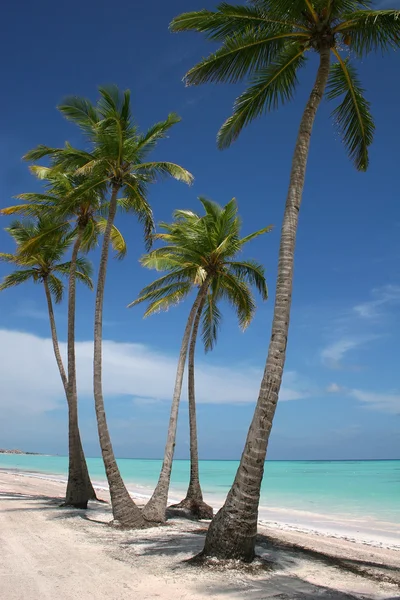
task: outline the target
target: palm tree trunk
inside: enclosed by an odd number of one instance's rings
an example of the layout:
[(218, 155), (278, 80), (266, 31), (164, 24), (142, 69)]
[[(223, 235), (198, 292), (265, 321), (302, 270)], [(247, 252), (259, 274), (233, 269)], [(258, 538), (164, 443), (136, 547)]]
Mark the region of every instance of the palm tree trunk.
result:
[(69, 423), (69, 462), (68, 479), (65, 504), (79, 508), (86, 508), (89, 500), (97, 498), (90, 479), (81, 441), (78, 420), (78, 403), (76, 377), (75, 334), (76, 299), (76, 274), (77, 260), (83, 237), (83, 228), (79, 228), (77, 236), (73, 247), (69, 277), (68, 300), (68, 391), (67, 395)]
[(182, 386), (184, 372), (190, 336), (196, 313), (203, 299), (206, 295), (208, 286), (208, 279), (206, 279), (202, 285), (198, 293), (195, 301), (189, 314), (182, 341), (178, 362), (168, 430), (163, 462), (158, 482), (152, 496), (143, 510), (143, 514), (145, 518), (151, 521), (161, 523), (165, 522), (169, 488), (175, 447), (178, 415)]
[(96, 292), (94, 338), (94, 387), (95, 407), (100, 445), (110, 491), (114, 521), (124, 527), (141, 528), (147, 526), (142, 514), (129, 494), (122, 479), (114, 454), (106, 419), (102, 387), (102, 330), (104, 295), (109, 249), (111, 232), (117, 209), (118, 186), (113, 186), (107, 222), (104, 234), (100, 260), (97, 288)]
[[(72, 460), (73, 473), (78, 472), (78, 468), (75, 469), (75, 465), (81, 465), (83, 461), (86, 467), (86, 463), (80, 438), (79, 429), (77, 429), (77, 435), (74, 436), (75, 442), (75, 446), (73, 454), (71, 452), (71, 414), (69, 396), (68, 380), (65, 371), (60, 352), (57, 333), (51, 294), (49, 289), (47, 280), (45, 278), (44, 285), (48, 308), (49, 318), (52, 338), (53, 348), (56, 360), (65, 392), (68, 406), (69, 420), (69, 443), (70, 447), (69, 454), (69, 474), (67, 488), (66, 499), (65, 504), (80, 508), (87, 508), (87, 500), (84, 506), (84, 502), (80, 502), (78, 496), (69, 497), (68, 488), (71, 479), (70, 475), (71, 471), (71, 453), (74, 458)], [(97, 498), (93, 489), (93, 495), (88, 499)], [(88, 483), (92, 486), (88, 474), (87, 474)]]
[(322, 48), (320, 52), (320, 63), (315, 83), (302, 117), (292, 163), (290, 181), (281, 234), (276, 293), (271, 336), (266, 364), (259, 395), (252, 422), (250, 426), (240, 464), (232, 487), (223, 506), (212, 522), (208, 531), (201, 557), (217, 557), (223, 559), (238, 559), (247, 562), (252, 561), (255, 555), (255, 541), (257, 529), (259, 499), (268, 442), (279, 394), (284, 367), (289, 327), (296, 235), (299, 212), (304, 184), (311, 135), (315, 117), (326, 87), (330, 65), (330, 48)]
[(213, 508), (204, 502), (199, 477), (199, 467), (198, 444), (195, 393), (195, 352), (200, 321), (206, 299), (205, 295), (199, 306), (194, 320), (192, 332), (190, 340), (188, 358), (188, 396), (189, 418), (190, 440), (190, 480), (186, 496), (179, 504), (174, 506), (174, 508), (183, 508), (189, 510), (192, 515), (200, 519), (212, 519), (213, 515)]
[(55, 320), (52, 300), (51, 295), (49, 288), (47, 279), (43, 280), (47, 303), (51, 332), (54, 353), (61, 378), (66, 395), (68, 395), (68, 385), (67, 378), (61, 356), (60, 352), (57, 332)]

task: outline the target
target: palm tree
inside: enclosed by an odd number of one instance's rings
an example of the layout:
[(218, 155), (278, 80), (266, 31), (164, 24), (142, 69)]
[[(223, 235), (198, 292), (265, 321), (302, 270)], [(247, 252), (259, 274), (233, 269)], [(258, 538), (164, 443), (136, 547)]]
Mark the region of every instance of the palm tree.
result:
[(166, 310), (186, 297), (195, 286), (198, 290), (185, 327), (178, 363), (167, 438), (163, 463), (158, 483), (150, 500), (144, 509), (145, 518), (162, 523), (165, 518), (176, 436), (177, 422), (183, 377), (190, 336), (189, 395), (191, 442), (191, 478), (187, 497), (184, 505), (200, 516), (210, 517), (210, 508), (204, 503), (199, 482), (194, 386), (194, 354), (200, 318), (203, 316), (203, 337), (207, 350), (213, 347), (221, 317), (217, 305), (220, 300), (225, 299), (232, 305), (237, 314), (241, 328), (245, 329), (253, 318), (256, 306), (249, 286), (254, 284), (265, 300), (267, 293), (263, 266), (253, 261), (237, 262), (236, 257), (246, 243), (270, 230), (270, 226), (240, 239), (241, 220), (238, 216), (236, 200), (232, 199), (224, 208), (204, 198), (199, 198), (206, 212), (202, 217), (190, 211), (175, 211), (173, 224), (160, 224), (164, 232), (154, 236), (167, 244), (145, 255), (141, 260), (144, 266), (168, 272), (163, 276), (144, 288), (137, 299), (130, 306), (143, 302), (149, 302), (145, 317), (160, 310)]
[(187, 183), (192, 181), (192, 175), (180, 166), (170, 162), (151, 162), (147, 160), (148, 154), (167, 133), (172, 126), (181, 120), (176, 114), (170, 114), (166, 120), (155, 124), (146, 133), (141, 134), (134, 123), (131, 115), (129, 90), (121, 93), (116, 86), (99, 88), (100, 98), (95, 106), (88, 100), (77, 97), (69, 98), (58, 108), (65, 117), (78, 125), (88, 141), (88, 150), (78, 150), (67, 144), (62, 148), (39, 147), (27, 154), (26, 159), (35, 161), (47, 156), (52, 157), (54, 167), (66, 172), (73, 171), (76, 176), (84, 175), (86, 179), (68, 198), (68, 203), (94, 190), (111, 194), (106, 211), (107, 217), (102, 244), (96, 294), (94, 332), (94, 386), (95, 406), (101, 450), (110, 489), (114, 521), (122, 526), (140, 528), (146, 526), (146, 522), (124, 485), (114, 454), (106, 420), (102, 387), (102, 330), (104, 295), (110, 242), (118, 204), (128, 212), (133, 212), (144, 226), (145, 241), (149, 245), (154, 226), (152, 212), (147, 199), (147, 187), (161, 176), (169, 176)]
[[(53, 218), (43, 217), (33, 221), (14, 221), (6, 230), (13, 238), (17, 244), (17, 249), (14, 254), (6, 253), (0, 253), (0, 260), (15, 265), (18, 269), (5, 277), (0, 287), (1, 290), (19, 285), (28, 281), (43, 284), (47, 303), (54, 353), (62, 382), (68, 402), (69, 412), (69, 447), (70, 453), (68, 486), (73, 487), (71, 478), (79, 476), (79, 486), (80, 496), (74, 489), (66, 497), (66, 502), (70, 501), (74, 506), (86, 508), (88, 499), (92, 498), (95, 494), (91, 484), (82, 447), (76, 413), (74, 421), (71, 417), (71, 411), (68, 381), (60, 352), (53, 306), (53, 297), (57, 304), (63, 299), (64, 285), (60, 276), (65, 277), (69, 276), (72, 261), (60, 262), (74, 240), (74, 233), (68, 230), (68, 226), (58, 227), (55, 231)], [(75, 256), (75, 277), (93, 290), (91, 278), (92, 267), (86, 258)], [(35, 251), (30, 254), (20, 252), (20, 248), (36, 238), (42, 238), (41, 246), (37, 245)]]
[[(95, 190), (69, 199), (76, 187), (85, 180), (82, 176), (78, 177), (46, 167), (32, 166), (31, 171), (41, 180), (45, 182), (46, 193), (27, 193), (17, 196), (20, 200), (24, 200), (25, 204), (16, 205), (0, 210), (0, 214), (7, 215), (19, 214), (44, 217), (49, 221), (49, 227), (39, 230), (37, 235), (29, 238), (19, 245), (19, 253), (29, 257), (41, 248), (47, 238), (73, 221), (75, 234), (70, 265), (68, 292), (67, 363), (67, 383), (66, 394), (68, 406), (69, 434), (69, 466), (65, 505), (80, 508), (87, 508), (87, 504), (90, 499), (97, 499), (90, 479), (80, 437), (78, 418), (78, 401), (76, 379), (75, 334), (76, 296), (76, 274), (77, 258), (82, 247), (86, 252), (97, 243), (100, 234), (104, 231), (106, 220), (100, 215), (105, 203), (103, 195)], [(126, 252), (125, 241), (117, 228), (113, 226), (111, 241), (118, 257), (123, 257)]]
[(259, 497), (268, 442), (283, 374), (289, 326), (296, 235), (311, 135), (316, 113), (326, 90), (328, 99), (340, 101), (332, 113), (350, 157), (358, 170), (365, 171), (368, 166), (368, 150), (373, 140), (374, 123), (357, 74), (355, 62), (373, 51), (395, 48), (400, 45), (400, 10), (372, 10), (372, 0), (251, 0), (247, 6), (237, 6), (221, 3), (215, 11), (201, 10), (180, 15), (170, 24), (173, 31), (193, 30), (205, 33), (208, 38), (222, 44), (216, 51), (191, 69), (186, 76), (186, 83), (195, 85), (207, 82), (238, 82), (249, 75), (251, 83), (235, 101), (233, 113), (222, 126), (218, 134), (219, 148), (227, 148), (252, 120), (292, 99), (298, 83), (298, 73), (305, 64), (309, 53), (316, 53), (320, 59), (315, 82), (302, 117), (294, 152), (281, 235), (276, 294), (270, 346), (257, 404), (235, 480), (224, 505), (214, 519), (207, 535), (203, 555), (252, 561), (254, 553)]

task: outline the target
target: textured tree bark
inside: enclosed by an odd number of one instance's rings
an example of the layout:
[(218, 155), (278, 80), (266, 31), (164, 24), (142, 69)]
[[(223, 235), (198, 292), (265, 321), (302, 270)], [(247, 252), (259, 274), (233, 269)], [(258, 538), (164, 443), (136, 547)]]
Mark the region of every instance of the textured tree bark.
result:
[(302, 117), (293, 157), (290, 180), (281, 233), (276, 294), (271, 336), (267, 359), (258, 399), (235, 480), (224, 504), (211, 523), (200, 558), (215, 557), (222, 559), (237, 559), (250, 563), (255, 555), (255, 541), (257, 529), (259, 499), (268, 442), (279, 394), (285, 361), (290, 316), (296, 235), (311, 135), (315, 117), (326, 87), (330, 64), (330, 48), (320, 49), (320, 62), (315, 83)]
[(113, 186), (108, 217), (103, 239), (100, 261), (96, 294), (94, 334), (94, 385), (95, 407), (100, 445), (110, 491), (114, 521), (123, 527), (142, 528), (147, 525), (140, 511), (129, 494), (122, 480), (114, 454), (108, 428), (105, 412), (102, 385), (102, 330), (104, 295), (111, 232), (117, 209), (118, 186)]
[[(49, 289), (47, 280), (45, 278), (44, 285), (48, 309), (51, 332), (52, 337), (53, 349), (63, 385), (68, 405), (69, 425), (68, 433), (69, 437), (69, 474), (65, 504), (73, 506), (77, 508), (86, 508), (88, 499), (96, 498), (94, 490), (92, 495), (88, 498), (87, 497), (90, 490), (87, 486), (87, 482), (82, 474), (82, 463), (87, 469), (78, 427), (74, 428), (74, 421), (70, 418), (72, 414), (67, 377), (60, 352), (51, 294)], [(72, 452), (71, 451), (71, 438), (74, 442)], [(91, 484), (88, 474), (87, 475), (87, 481)], [(82, 489), (86, 490), (82, 495), (81, 491)], [(70, 474), (72, 471), (72, 479)], [(75, 479), (77, 483), (75, 486)]]
[(151, 521), (161, 523), (165, 522), (169, 488), (175, 447), (179, 407), (184, 372), (190, 336), (195, 316), (202, 299), (206, 296), (208, 285), (207, 278), (200, 289), (190, 312), (183, 336), (178, 363), (174, 390), (171, 408), (168, 431), (162, 467), (157, 485), (152, 496), (143, 510), (143, 514), (145, 518)]
[(188, 360), (188, 395), (189, 417), (190, 441), (190, 479), (186, 497), (178, 504), (173, 506), (173, 508), (182, 508), (190, 511), (191, 515), (199, 519), (212, 519), (213, 515), (213, 508), (204, 502), (200, 483), (197, 428), (195, 392), (195, 352), (200, 321), (206, 299), (205, 295), (199, 306), (193, 323), (193, 327), (189, 345)]
[(52, 300), (51, 295), (49, 288), (47, 279), (43, 279), (44, 286), (48, 308), (49, 319), (54, 353), (62, 382), (67, 397), (68, 389), (67, 377), (66, 375), (60, 352), (57, 332), (55, 320)]
[(72, 252), (68, 291), (68, 335), (67, 348), (68, 372), (67, 381), (68, 391), (67, 395), (68, 401), (69, 431), (69, 462), (68, 479), (65, 504), (79, 508), (86, 508), (89, 500), (97, 498), (90, 479), (81, 441), (78, 419), (78, 402), (76, 378), (75, 333), (76, 299), (76, 276), (77, 260), (83, 238), (83, 228), (79, 228)]

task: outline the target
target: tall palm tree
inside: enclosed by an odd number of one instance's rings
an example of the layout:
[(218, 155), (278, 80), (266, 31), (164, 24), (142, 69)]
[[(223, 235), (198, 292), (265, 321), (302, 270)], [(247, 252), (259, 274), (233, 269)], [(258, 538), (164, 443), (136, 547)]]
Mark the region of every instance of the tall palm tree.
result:
[(88, 100), (77, 97), (69, 98), (58, 108), (65, 117), (78, 125), (88, 141), (88, 150), (78, 150), (67, 144), (62, 148), (51, 148), (41, 145), (25, 157), (30, 160), (38, 160), (46, 156), (52, 157), (53, 165), (66, 172), (73, 171), (76, 176), (84, 175), (86, 179), (69, 197), (69, 202), (93, 190), (110, 193), (106, 212), (107, 217), (102, 244), (96, 294), (94, 332), (94, 356), (93, 371), (95, 406), (101, 450), (110, 489), (114, 521), (122, 526), (139, 528), (146, 526), (146, 521), (125, 487), (116, 462), (106, 420), (102, 386), (102, 329), (104, 296), (110, 241), (118, 203), (128, 212), (133, 212), (144, 226), (145, 241), (149, 245), (154, 226), (152, 211), (147, 199), (147, 186), (162, 176), (168, 176), (191, 184), (192, 175), (180, 166), (170, 162), (149, 162), (146, 156), (180, 119), (176, 114), (170, 114), (166, 120), (155, 124), (146, 133), (141, 134), (134, 123), (131, 114), (129, 90), (122, 93), (116, 86), (98, 88), (101, 96), (95, 106)]
[(251, 0), (247, 6), (221, 3), (215, 11), (201, 10), (180, 15), (170, 24), (173, 31), (195, 30), (204, 33), (208, 38), (221, 44), (216, 51), (191, 69), (186, 76), (187, 84), (199, 84), (207, 82), (238, 82), (249, 75), (251, 83), (235, 101), (233, 113), (222, 126), (218, 134), (218, 146), (225, 149), (238, 137), (242, 129), (254, 119), (292, 99), (298, 83), (298, 73), (311, 53), (318, 54), (319, 60), (315, 81), (302, 117), (294, 152), (281, 235), (276, 294), (271, 340), (257, 404), (235, 480), (224, 505), (215, 517), (207, 535), (203, 556), (214, 556), (252, 561), (254, 553), (260, 490), (268, 442), (282, 380), (290, 320), (295, 242), (311, 135), (316, 113), (326, 91), (328, 99), (340, 102), (332, 112), (350, 157), (358, 170), (365, 171), (368, 166), (368, 150), (373, 140), (374, 123), (357, 74), (356, 61), (374, 51), (395, 48), (400, 45), (400, 10), (372, 10), (372, 0)]
[(146, 254), (141, 260), (144, 266), (168, 272), (163, 276), (144, 288), (137, 299), (130, 306), (143, 302), (149, 302), (145, 317), (160, 310), (167, 310), (170, 306), (179, 302), (191, 292), (194, 286), (198, 290), (186, 324), (180, 350), (163, 463), (157, 486), (150, 500), (144, 509), (145, 518), (153, 521), (164, 522), (165, 518), (176, 437), (177, 422), (183, 377), (190, 337), (189, 399), (191, 436), (191, 481), (186, 505), (203, 517), (210, 516), (210, 509), (203, 501), (198, 474), (198, 458), (194, 390), (194, 353), (200, 319), (203, 315), (203, 338), (207, 348), (212, 348), (221, 318), (217, 305), (220, 300), (227, 300), (233, 307), (237, 314), (241, 328), (245, 329), (252, 320), (256, 307), (249, 285), (255, 285), (265, 300), (267, 293), (263, 266), (253, 261), (237, 261), (236, 258), (247, 242), (269, 231), (267, 227), (245, 237), (240, 237), (241, 224), (235, 198), (224, 207), (200, 197), (205, 213), (204, 217), (190, 211), (175, 210), (173, 224), (161, 223), (164, 233), (157, 234), (154, 238), (164, 241), (165, 245)]
[[(78, 400), (76, 380), (75, 333), (76, 298), (76, 275), (77, 259), (82, 247), (86, 252), (97, 243), (100, 234), (104, 231), (106, 220), (101, 215), (105, 202), (104, 196), (96, 189), (74, 198), (73, 193), (76, 187), (84, 181), (84, 177), (78, 177), (46, 167), (32, 166), (31, 171), (45, 183), (45, 193), (27, 193), (17, 196), (24, 204), (14, 205), (1, 210), (2, 215), (25, 214), (47, 219), (48, 227), (39, 229), (36, 236), (32, 236), (19, 245), (19, 253), (29, 257), (40, 249), (49, 237), (66, 227), (71, 223), (75, 233), (70, 264), (68, 292), (67, 359), (67, 382), (66, 393), (68, 408), (69, 468), (65, 504), (79, 508), (86, 508), (89, 499), (97, 499), (90, 479), (80, 437), (78, 418)], [(126, 246), (123, 238), (114, 224), (111, 236), (111, 242), (119, 257), (125, 256)]]
[[(65, 370), (60, 351), (53, 305), (53, 297), (57, 304), (63, 299), (64, 285), (60, 277), (69, 277), (72, 261), (60, 262), (74, 241), (74, 233), (64, 226), (54, 230), (54, 218), (43, 217), (33, 221), (14, 221), (6, 230), (13, 238), (17, 245), (16, 253), (0, 253), (0, 260), (15, 265), (18, 269), (5, 277), (0, 286), (0, 291), (30, 281), (44, 285), (46, 298), (54, 353), (62, 382), (67, 399), (70, 413), (68, 378)], [(69, 486), (71, 486), (70, 478), (78, 473), (80, 477), (80, 488), (85, 487), (84, 494), (84, 501), (81, 507), (86, 508), (88, 500), (95, 496), (89, 477), (80, 437), (76, 415), (76, 428), (69, 417), (69, 446), (71, 454), (71, 437), (75, 441), (69, 463)], [(76, 256), (75, 261), (75, 277), (93, 290), (91, 276), (92, 270), (91, 265), (84, 257)], [(31, 254), (21, 253), (19, 249), (32, 240), (40, 237), (42, 241)], [(71, 500), (74, 506), (79, 507), (82, 495), (79, 498), (76, 492), (66, 497), (66, 501)]]

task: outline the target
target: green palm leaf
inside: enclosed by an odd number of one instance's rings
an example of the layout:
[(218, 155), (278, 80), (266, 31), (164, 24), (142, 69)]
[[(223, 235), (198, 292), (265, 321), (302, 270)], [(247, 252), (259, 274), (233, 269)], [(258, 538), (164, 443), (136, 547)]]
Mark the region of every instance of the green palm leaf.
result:
[(141, 163), (137, 165), (133, 165), (131, 169), (131, 173), (146, 174), (151, 180), (155, 180), (158, 177), (170, 176), (179, 181), (189, 184), (193, 183), (193, 176), (185, 169), (176, 164), (169, 162), (148, 162), (144, 163)]
[(145, 316), (161, 310), (165, 310), (184, 299), (193, 287), (201, 287), (204, 282), (208, 281), (208, 293), (203, 310), (203, 338), (207, 351), (213, 347), (221, 318), (218, 302), (225, 299), (232, 305), (238, 317), (240, 326), (244, 328), (248, 326), (255, 312), (255, 305), (250, 286), (255, 286), (264, 300), (268, 296), (264, 276), (263, 267), (255, 261), (237, 262), (235, 258), (246, 242), (268, 231), (269, 227), (240, 239), (240, 231), (241, 223), (235, 198), (222, 207), (208, 198), (200, 197), (205, 215), (200, 215), (192, 211), (180, 210), (174, 212), (174, 221), (170, 223), (162, 223), (158, 226), (162, 232), (154, 236), (156, 241), (161, 241), (165, 244), (144, 255), (141, 259), (142, 265), (157, 270), (166, 271), (164, 275), (142, 289), (137, 299), (128, 306), (146, 302), (149, 306)]
[[(76, 278), (92, 290), (93, 290), (93, 283), (91, 277), (93, 272), (93, 268), (91, 262), (84, 257), (78, 256), (76, 263)], [(54, 271), (68, 278), (70, 274), (71, 265), (71, 261), (67, 261), (54, 267)]]
[(30, 279), (37, 280), (37, 271), (34, 269), (21, 269), (14, 272), (4, 277), (2, 282), (0, 285), (0, 291), (12, 287), (14, 287), (23, 283), (24, 283)]
[(218, 5), (216, 12), (205, 10), (191, 12), (180, 15), (173, 20), (170, 25), (170, 29), (175, 32), (192, 30), (205, 33), (207, 38), (218, 41), (225, 40), (226, 37), (241, 33), (250, 27), (262, 31), (267, 35), (275, 32), (279, 28), (285, 28), (287, 30), (295, 26), (301, 29), (297, 24), (291, 22), (280, 15), (280, 17), (275, 17), (262, 7), (253, 2), (254, 6), (233, 6), (224, 2)]
[[(127, 247), (126, 242), (122, 234), (117, 227), (113, 224), (111, 232), (111, 244), (116, 253), (116, 258), (121, 259), (125, 258), (127, 251)], [(107, 222), (107, 218), (99, 217), (97, 221), (97, 225), (98, 231), (102, 234), (104, 234), (106, 228)]]
[(241, 279), (247, 280), (249, 284), (256, 287), (263, 300), (268, 300), (268, 290), (265, 278), (265, 270), (263, 266), (255, 261), (248, 260), (239, 262), (233, 261), (229, 261), (227, 264), (230, 272)]
[(373, 140), (375, 126), (370, 111), (370, 105), (364, 97), (364, 91), (359, 82), (356, 71), (349, 60), (342, 61), (339, 55), (335, 52), (339, 62), (332, 65), (327, 93), (328, 99), (335, 99), (344, 94), (344, 98), (341, 104), (334, 110), (332, 114), (337, 124), (347, 150), (357, 169), (363, 171), (367, 169), (369, 161), (368, 149)]
[(205, 350), (207, 352), (211, 351), (214, 347), (218, 336), (218, 331), (221, 325), (222, 319), (222, 315), (217, 305), (215, 296), (210, 292), (207, 296), (202, 316), (202, 337)]
[(219, 288), (219, 293), (220, 297), (228, 301), (237, 314), (239, 325), (242, 330), (246, 329), (249, 325), (255, 313), (256, 307), (255, 301), (250, 289), (246, 282), (226, 272), (221, 278)]
[(141, 152), (145, 151), (147, 153), (155, 148), (159, 140), (166, 138), (171, 127), (181, 121), (181, 117), (175, 113), (170, 113), (166, 120), (156, 123), (151, 127), (148, 130), (145, 134), (140, 134), (135, 141), (135, 152)]
[(65, 99), (63, 103), (58, 108), (63, 115), (69, 120), (72, 121), (80, 127), (87, 134), (92, 135), (94, 129), (99, 121), (99, 117), (97, 112), (90, 101), (84, 98), (74, 96)]
[(58, 304), (62, 301), (64, 290), (64, 285), (62, 281), (58, 277), (53, 274), (48, 276), (47, 280), (49, 288), (51, 294), (54, 298), (56, 303)]
[(400, 10), (391, 10), (364, 10), (353, 12), (343, 15), (344, 21), (337, 26), (336, 30), (349, 38), (349, 43), (352, 49), (359, 55), (364, 55), (377, 50), (386, 51), (390, 49), (397, 49), (400, 45)]
[(201, 61), (186, 74), (185, 79), (188, 85), (197, 85), (209, 82), (222, 82), (235, 83), (241, 80), (250, 73), (256, 71), (276, 58), (287, 40), (305, 39), (309, 37), (306, 33), (298, 32), (272, 33), (266, 37), (264, 32), (253, 28), (249, 28), (244, 31), (226, 38), (224, 43), (217, 51)]
[(217, 140), (219, 148), (226, 148), (238, 137), (243, 127), (265, 112), (275, 109), (280, 105), (292, 99), (295, 90), (298, 82), (297, 71), (305, 62), (304, 49), (296, 44), (292, 44), (283, 50), (272, 64), (264, 69), (260, 69), (250, 81), (251, 85), (235, 101), (233, 113), (222, 126), (218, 134)]

